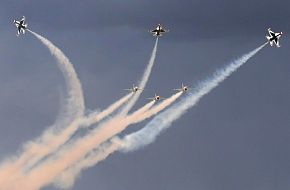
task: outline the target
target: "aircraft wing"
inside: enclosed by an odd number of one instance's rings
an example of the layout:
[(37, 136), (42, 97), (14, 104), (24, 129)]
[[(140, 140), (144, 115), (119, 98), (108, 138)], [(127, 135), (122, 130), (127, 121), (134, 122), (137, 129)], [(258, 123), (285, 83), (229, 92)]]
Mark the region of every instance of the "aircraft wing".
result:
[(274, 32), (270, 32), (270, 33), (271, 36), (275, 36), (275, 33)]
[(271, 36), (275, 36), (275, 34), (271, 29), (270, 27), (268, 30), (269, 35)]
[(150, 31), (153, 33), (158, 32), (158, 30), (156, 29)]
[(276, 38), (274, 41), (277, 47), (280, 47), (279, 40)]
[(281, 33), (275, 33), (275, 37), (276, 35), (278, 39), (279, 38), (281, 37)]
[(128, 91), (134, 91), (131, 89), (122, 89)]
[(20, 20), (19, 24), (21, 25), (24, 24), (25, 20), (25, 16), (23, 16), (24, 17)]

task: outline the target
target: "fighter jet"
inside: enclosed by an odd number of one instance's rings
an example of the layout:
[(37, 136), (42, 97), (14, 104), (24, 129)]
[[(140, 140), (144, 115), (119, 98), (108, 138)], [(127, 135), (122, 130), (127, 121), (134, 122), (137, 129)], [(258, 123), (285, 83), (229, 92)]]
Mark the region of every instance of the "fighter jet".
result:
[(158, 101), (162, 99), (166, 99), (162, 97), (160, 97), (160, 96), (155, 94), (156, 95), (152, 98), (146, 98), (149, 100), (153, 100)]
[(279, 40), (279, 39), (282, 35), (283, 34), (282, 32), (278, 33), (273, 32), (271, 29), (270, 27), (268, 30), (270, 36), (266, 36), (266, 37), (272, 47), (274, 43), (276, 46), (276, 47), (280, 47)]
[(173, 89), (176, 91), (182, 92), (180, 91), (184, 92), (187, 92), (189, 89), (190, 88), (182, 83), (182, 85), (180, 89)]
[(142, 89), (137, 86), (136, 87), (133, 83), (133, 87), (130, 89), (123, 89), (129, 91), (130, 91), (134, 93), (138, 92), (136, 91), (140, 91), (144, 90)]
[(25, 22), (25, 16), (23, 16), (23, 18), (19, 21), (14, 20), (13, 22), (17, 28), (18, 32), (17, 30), (17, 35), (18, 37), (21, 33), (25, 34), (25, 30), (27, 29), (27, 24)]
[(159, 25), (155, 28), (157, 29), (151, 30), (149, 32), (153, 33), (153, 36), (158, 36), (156, 37), (162, 36), (162, 32), (163, 33), (169, 32), (169, 30), (162, 29), (164, 28), (160, 25), (162, 24), (157, 24)]

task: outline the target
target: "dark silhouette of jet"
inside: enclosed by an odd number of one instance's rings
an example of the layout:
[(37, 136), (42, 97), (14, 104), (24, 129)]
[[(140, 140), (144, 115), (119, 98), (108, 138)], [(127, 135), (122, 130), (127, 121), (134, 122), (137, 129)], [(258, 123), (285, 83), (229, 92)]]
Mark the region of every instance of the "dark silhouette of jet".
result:
[(269, 27), (268, 31), (270, 36), (266, 36), (266, 37), (272, 47), (275, 43), (276, 47), (280, 47), (279, 40), (279, 39), (282, 35), (283, 34), (282, 32), (278, 33), (273, 32)]
[(27, 29), (27, 24), (25, 22), (25, 16), (23, 16), (23, 18), (19, 21), (13, 20), (15, 21), (13, 21), (15, 25), (17, 28), (17, 35), (18, 37), (21, 33), (25, 34), (25, 30)]

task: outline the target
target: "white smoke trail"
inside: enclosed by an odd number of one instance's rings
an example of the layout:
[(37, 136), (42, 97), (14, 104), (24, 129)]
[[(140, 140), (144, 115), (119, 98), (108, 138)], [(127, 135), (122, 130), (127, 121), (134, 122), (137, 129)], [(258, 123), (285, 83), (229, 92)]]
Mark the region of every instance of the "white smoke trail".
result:
[[(81, 84), (78, 78), (73, 66), (68, 59), (61, 50), (60, 50), (48, 40), (32, 31), (28, 30), (30, 32), (45, 44), (49, 49), (52, 54), (56, 59), (59, 67), (62, 72), (65, 79), (66, 87), (68, 91), (68, 101), (67, 101), (64, 109), (65, 113), (61, 115), (61, 118), (52, 126), (39, 138), (30, 142), (25, 146), (23, 151), (17, 156), (8, 159), (1, 164), (0, 171), (0, 184), (4, 178), (6, 182), (10, 178), (11, 178), (18, 172), (15, 172), (28, 163), (32, 164), (43, 157), (46, 154), (43, 154), (45, 148), (51, 144), (49, 140), (54, 134), (56, 129), (60, 128), (72, 122), (74, 118), (82, 116), (84, 112), (84, 101), (82, 89)], [(31, 159), (32, 155), (35, 158)]]
[[(52, 144), (60, 145), (60, 144), (65, 142), (78, 128), (79, 124), (80, 126), (80, 121), (82, 126), (89, 126), (97, 122), (102, 119), (106, 116), (113, 112), (113, 111), (119, 107), (129, 99), (129, 95), (114, 104), (108, 109), (103, 112), (99, 113), (94, 113), (84, 119), (77, 119), (66, 129), (60, 134), (58, 139), (55, 139), (55, 143)], [(158, 38), (157, 38), (155, 43), (151, 57), (148, 65), (145, 71), (139, 86), (140, 88), (144, 88), (145, 87), (150, 75), (154, 62), (156, 55), (158, 42)], [(28, 32), (30, 32), (43, 42), (43, 43), (49, 47), (52, 54), (57, 54), (61, 51), (60, 50), (55, 48), (55, 47), (51, 48), (53, 44), (46, 39), (39, 35), (31, 31)], [(140, 95), (140, 93), (135, 93), (133, 97), (131, 98), (129, 102), (122, 111), (122, 114), (127, 114), (129, 110), (133, 107)], [(50, 145), (49, 149), (53, 148), (59, 146), (52, 146)], [(42, 152), (49, 152), (45, 149), (42, 149)], [(58, 141), (62, 141), (59, 144)]]
[(94, 166), (101, 161), (105, 160), (107, 157), (113, 153), (121, 148), (118, 138), (114, 138), (109, 141), (101, 145), (96, 149), (91, 152), (85, 159), (80, 161), (60, 174), (59, 176), (55, 178), (54, 185), (59, 188), (62, 189), (72, 189), (76, 179), (84, 170)]
[[(111, 114), (124, 104), (132, 95), (132, 93), (130, 93), (108, 107), (108, 108), (97, 114), (96, 115), (96, 111), (87, 117), (84, 117), (76, 120), (72, 123), (59, 134), (55, 136), (51, 137), (51, 141), (49, 145), (45, 146), (43, 146), (41, 150), (38, 146), (31, 146), (30, 149), (31, 152), (37, 152), (37, 155), (33, 155), (29, 160), (29, 163), (24, 164), (26, 169), (27, 167), (27, 171), (22, 171), (23, 167), (22, 169), (19, 165), (18, 170), (14, 169), (14, 174), (10, 173), (14, 177), (8, 181), (7, 180), (4, 184), (0, 182), (0, 189), (2, 189), (2, 187), (6, 188), (5, 184), (9, 184), (12, 180), (17, 181), (17, 179), (23, 177), (22, 175), (28, 171), (32, 169), (33, 164), (40, 160), (41, 155), (42, 156), (51, 154), (62, 145), (70, 139), (74, 133), (78, 130), (80, 126), (86, 127), (95, 123), (101, 120), (107, 116)], [(149, 105), (149, 104), (137, 111), (140, 113), (142, 113), (151, 107), (154, 103), (155, 102), (151, 102), (152, 105)]]
[[(118, 115), (105, 123), (98, 128), (91, 131), (89, 134), (82, 138), (75, 141), (71, 144), (69, 146), (65, 147), (52, 157), (39, 165), (28, 172), (17, 178), (17, 184), (11, 183), (4, 187), (7, 189), (13, 190), (20, 186), (28, 190), (34, 189), (38, 189), (47, 185), (51, 183), (64, 171), (71, 166), (80, 161), (84, 159), (86, 155), (104, 142), (108, 140), (112, 137), (121, 132), (125, 129), (130, 125), (141, 121), (152, 116), (158, 113), (154, 112), (150, 114), (146, 114), (146, 112), (150, 112), (150, 110), (146, 111), (142, 108), (147, 107), (149, 108), (148, 104), (153, 104), (150, 102), (135, 112), (140, 112), (141, 109), (145, 111), (143, 114), (139, 115), (134, 114), (134, 113), (127, 117), (125, 117)], [(174, 101), (182, 94), (178, 93), (163, 101), (159, 106), (165, 108), (164, 104), (170, 105)], [(159, 110), (155, 108), (154, 111)], [(144, 117), (140, 116), (144, 114)]]
[[(55, 150), (61, 145), (70, 137), (73, 132), (77, 130), (79, 126), (86, 126), (90, 123), (94, 123), (105, 115), (98, 117), (93, 117), (97, 115), (91, 115), (91, 117), (85, 119), (81, 118), (84, 112), (84, 104), (82, 91), (74, 91), (78, 86), (81, 90), (81, 85), (78, 79), (77, 80), (73, 80), (76, 75), (72, 65), (64, 54), (48, 40), (33, 31), (27, 30), (39, 39), (44, 44), (48, 47), (50, 51), (56, 58), (60, 64), (59, 65), (60, 69), (64, 72), (68, 73), (70, 75), (65, 76), (67, 87), (68, 85), (69, 94), (72, 98), (68, 101), (71, 106), (70, 111), (72, 111), (71, 115), (74, 113), (75, 120), (64, 130), (53, 127), (47, 131), (39, 138), (30, 142), (25, 149), (25, 154), (22, 154), (20, 158), (15, 158), (16, 162), (13, 166), (12, 171), (22, 168), (23, 170), (24, 162), (27, 167), (26, 170), (32, 166), (47, 155), (53, 151), (50, 150)], [(154, 54), (151, 59), (146, 71), (141, 82), (140, 88), (145, 85), (148, 80), (154, 61), (156, 54), (157, 44), (158, 40), (156, 40), (154, 50)], [(130, 110), (130, 109), (138, 99), (139, 95), (132, 100), (134, 100), (127, 107), (127, 111), (123, 111), (124, 114)], [(1, 167), (5, 169), (4, 175), (8, 174), (7, 173), (7, 167)], [(8, 166), (5, 162), (3, 166)], [(66, 138), (57, 138), (63, 136)], [(29, 163), (25, 163), (28, 161), (29, 159)], [(31, 160), (30, 158), (33, 156)]]
[(158, 115), (153, 119), (142, 129), (136, 132), (126, 136), (121, 142), (122, 144), (122, 151), (125, 152), (132, 151), (136, 150), (153, 142), (160, 133), (166, 129), (171, 126), (172, 123), (183, 115), (189, 109), (197, 103), (203, 96), (207, 94), (216, 87), (246, 62), (263, 48), (267, 43), (266, 43), (261, 46), (238, 59), (228, 65), (224, 68), (219, 70), (210, 78), (201, 83), (195, 91), (183, 100), (164, 112)]
[[(142, 78), (139, 85), (138, 86), (139, 88), (144, 89), (151, 73), (155, 61), (157, 50), (158, 42), (158, 38), (157, 38), (153, 49), (152, 54), (150, 58), (149, 63), (146, 68), (145, 70)], [(134, 95), (130, 100), (123, 110), (122, 110), (120, 115), (126, 115), (134, 105), (138, 99), (140, 95), (140, 93), (138, 92), (134, 94)], [(92, 116), (88, 118), (81, 121), (85, 122), (83, 124), (83, 126), (88, 126), (100, 120), (104, 114), (99, 114), (96, 116), (90, 115)], [(73, 125), (74, 127), (70, 130), (71, 129), (67, 129), (67, 131), (74, 131), (77, 127), (74, 123)], [(75, 122), (78, 124), (78, 121)], [(145, 107), (144, 109), (146, 109)]]
[[(125, 103), (132, 97), (132, 93), (128, 94), (109, 106), (109, 107), (104, 110), (100, 112), (94, 112), (88, 116), (77, 119), (66, 128), (59, 134), (51, 139), (52, 140), (49, 145), (49, 147), (45, 147), (41, 150), (38, 150), (40, 155), (46, 155), (51, 154), (61, 145), (65, 144), (80, 127), (87, 127), (92, 125), (100, 121), (111, 114), (119, 108)], [(33, 157), (32, 160), (37, 158)]]
[(266, 43), (261, 46), (228, 65), (224, 68), (219, 70), (210, 78), (200, 83), (197, 89), (193, 93), (189, 95), (183, 100), (162, 113), (158, 115), (153, 119), (142, 129), (138, 131), (131, 134), (127, 135), (122, 139), (115, 137), (100, 146), (85, 159), (80, 162), (61, 174), (58, 179), (55, 183), (58, 187), (65, 189), (71, 188), (73, 186), (76, 176), (78, 176), (80, 172), (86, 168), (93, 166), (100, 161), (104, 160), (107, 157), (114, 152), (118, 150), (123, 152), (127, 152), (136, 150), (145, 146), (153, 142), (160, 133), (166, 129), (171, 126), (172, 122), (173, 122), (182, 116), (186, 111), (197, 103), (203, 96), (207, 94), (216, 87), (246, 62), (263, 48), (267, 43)]
[[(99, 156), (102, 156), (102, 160), (106, 158), (107, 157), (105, 153), (108, 152), (113, 152), (114, 150), (112, 146), (112, 144), (109, 140), (109, 142), (101, 144), (96, 150), (92, 150), (86, 157), (67, 169), (59, 175), (56, 179), (55, 185), (63, 189), (68, 189), (72, 187), (74, 183), (76, 177), (84, 170), (95, 165), (98, 161), (100, 159)], [(155, 100), (153, 100), (148, 103), (133, 113), (132, 113), (130, 117), (136, 117), (136, 118), (140, 115), (144, 114), (147, 111), (155, 104)], [(103, 153), (103, 156), (99, 155), (99, 151)]]
[[(91, 167), (98, 163), (100, 161), (104, 159), (119, 148), (121, 148), (115, 142), (111, 142), (111, 140), (110, 140), (106, 142), (97, 147), (96, 149), (91, 151), (87, 156), (71, 166), (63, 172), (62, 172), (60, 176), (55, 179), (58, 180), (54, 183), (58, 186), (62, 188), (68, 188), (72, 186), (74, 182), (76, 177), (84, 170), (87, 168)], [(149, 110), (149, 108), (153, 105), (155, 101), (152, 101), (127, 117), (131, 121), (129, 125), (143, 121), (148, 118), (160, 112), (173, 103), (177, 98), (181, 96), (182, 92), (178, 92), (154, 107)], [(116, 140), (116, 138), (112, 138), (114, 139)], [(148, 111), (145, 110), (147, 109)]]
[[(38, 152), (37, 153), (34, 157), (30, 158), (29, 164), (30, 165), (26, 164), (26, 168), (31, 168), (33, 165), (35, 163), (45, 156), (54, 153), (61, 145), (65, 144), (80, 127), (87, 127), (103, 119), (114, 112), (115, 111), (125, 103), (132, 95), (132, 93), (130, 93), (120, 99), (101, 112), (93, 112), (90, 116), (77, 119), (76, 119), (66, 128), (61, 131), (62, 132), (52, 137), (51, 138), (48, 146), (42, 147), (40, 150), (38, 146), (34, 152)], [(30, 147), (32, 148), (30, 149), (34, 148), (36, 147)]]
[(132, 97), (133, 93), (130, 93), (111, 105), (106, 109), (103, 111), (99, 113), (100, 112), (94, 112), (85, 118), (83, 119), (82, 124), (83, 127), (87, 127), (98, 122), (106, 117), (111, 114), (123, 105)]
[(81, 116), (83, 115), (85, 110), (84, 99), (81, 83), (78, 78), (74, 68), (72, 64), (62, 51), (51, 42), (47, 39), (40, 35), (30, 30), (27, 30), (32, 34), (38, 39), (49, 49), (51, 53), (56, 59), (59, 64), (60, 65), (58, 65), (60, 69), (64, 74), (66, 85), (68, 89), (70, 99), (68, 104), (72, 106), (72, 107), (73, 108), (69, 109), (75, 113), (75, 117)]
[(48, 145), (44, 146), (40, 149), (39, 148), (34, 146), (30, 147), (31, 150), (35, 149), (37, 149), (32, 152), (37, 152), (37, 155), (35, 155), (31, 158), (29, 162), (31, 164), (26, 164), (26, 168), (30, 168), (38, 161), (45, 156), (54, 153), (61, 145), (65, 144), (80, 127), (87, 127), (103, 119), (111, 114), (119, 108), (125, 103), (129, 100), (128, 99), (132, 96), (132, 93), (130, 93), (120, 99), (101, 112), (94, 112), (90, 115), (86, 117), (78, 118), (75, 119), (72, 123), (68, 125), (68, 127), (63, 129), (62, 131), (55, 135), (50, 137), (50, 141)]
[(147, 111), (154, 105), (156, 101), (154, 100), (152, 101), (151, 101), (144, 106), (139, 109), (130, 115), (130, 117), (136, 117), (142, 114)]
[[(146, 68), (138, 86), (140, 89), (144, 89), (147, 83), (151, 73), (152, 69), (154, 65), (157, 51), (158, 42), (158, 38), (156, 38), (155, 44), (153, 50), (148, 64)], [(132, 98), (124, 108), (121, 112), (121, 115), (126, 115), (135, 104), (138, 99), (140, 96), (141, 92), (136, 92)]]
[(178, 92), (174, 94), (173, 95), (151, 109), (147, 111), (142, 114), (137, 114), (139, 115), (132, 113), (134, 114), (129, 115), (127, 118), (132, 120), (133, 121), (129, 124), (133, 124), (138, 123), (153, 116), (157, 114), (169, 106), (174, 102), (181, 96), (183, 92)]

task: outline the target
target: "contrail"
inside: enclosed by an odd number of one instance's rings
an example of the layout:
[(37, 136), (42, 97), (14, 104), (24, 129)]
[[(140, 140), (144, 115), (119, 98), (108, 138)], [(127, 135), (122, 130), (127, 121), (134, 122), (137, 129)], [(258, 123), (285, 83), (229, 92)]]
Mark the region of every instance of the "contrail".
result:
[[(129, 100), (128, 99), (132, 96), (132, 92), (123, 97), (119, 100), (111, 105), (106, 109), (100, 112), (93, 112), (91, 115), (74, 120), (67, 128), (63, 129), (63, 131), (53, 137), (51, 137), (51, 141), (49, 145), (49, 146), (44, 147), (40, 150), (36, 150), (38, 151), (38, 155), (33, 157), (30, 161), (31, 163), (35, 163), (40, 160), (43, 156), (51, 154), (56, 150), (62, 145), (65, 144), (80, 127), (87, 127), (100, 121), (111, 114), (119, 108), (125, 103)], [(30, 164), (30, 167), (25, 166), (28, 168), (32, 168), (32, 164)], [(31, 161), (36, 160), (33, 162)]]
[(130, 117), (137, 117), (137, 116), (142, 114), (147, 111), (154, 105), (156, 101), (154, 100), (152, 101), (151, 101), (141, 108), (136, 111), (132, 114), (131, 115)]
[[(47, 146), (43, 146), (40, 150), (38, 146), (36, 147), (30, 147), (30, 151), (35, 152), (37, 152), (37, 155), (35, 155), (29, 159), (29, 163), (24, 165), (26, 169), (27, 167), (27, 170), (33, 169), (32, 166), (37, 163), (40, 159), (47, 155), (51, 154), (58, 149), (60, 145), (62, 145), (70, 139), (74, 133), (78, 130), (80, 126), (86, 127), (95, 123), (101, 120), (107, 116), (111, 114), (123, 105), (132, 96), (132, 92), (111, 105), (106, 109), (98, 113), (98, 115), (96, 111), (87, 117), (82, 118), (78, 119), (71, 123), (69, 127), (65, 128), (61, 133), (53, 137), (51, 137), (51, 141), (49, 145)], [(18, 178), (23, 174), (20, 173), (25, 173), (25, 172), (19, 165), (18, 168), (14, 170), (14, 174), (10, 174), (14, 176), (11, 180)], [(151, 107), (154, 103), (153, 100), (149, 106), (149, 104), (145, 106), (141, 109), (137, 111), (140, 113), (142, 113)], [(1, 188), (1, 182), (0, 184), (0, 190)], [(37, 150), (32, 150), (32, 149), (36, 149)], [(19, 170), (21, 171), (17, 171), (17, 169)]]
[(127, 118), (131, 119), (133, 121), (129, 124), (133, 124), (138, 123), (153, 116), (157, 114), (169, 106), (181, 96), (183, 92), (177, 92), (177, 93), (166, 99), (162, 102), (159, 104), (155, 106), (151, 109), (147, 111), (142, 114), (138, 114), (138, 115), (133, 113), (133, 114), (128, 116)]
[(70, 99), (68, 104), (72, 106), (71, 110), (75, 112), (75, 117), (83, 115), (85, 110), (84, 99), (81, 83), (78, 78), (74, 68), (70, 61), (69, 60), (62, 51), (51, 42), (47, 39), (40, 35), (32, 31), (27, 29), (27, 30), (43, 43), (50, 51), (51, 53), (56, 59), (59, 64), (60, 65), (58, 65), (60, 69), (64, 74), (66, 85), (68, 89)]
[[(144, 89), (151, 73), (155, 61), (157, 50), (158, 42), (158, 38), (157, 38), (153, 49), (152, 54), (150, 58), (149, 63), (146, 68), (145, 70), (142, 78), (139, 85), (139, 88)], [(83, 119), (82, 120), (82, 126), (89, 126), (97, 122), (109, 114), (110, 110), (110, 109), (106, 111), (108, 112), (103, 112), (98, 114), (93, 114), (88, 117), (89, 118)], [(126, 115), (134, 105), (138, 99), (140, 95), (140, 93), (136, 92), (138, 93), (135, 93), (123, 110), (122, 110), (120, 115)], [(73, 126), (66, 129), (65, 133), (63, 133), (66, 137), (71, 136), (75, 130), (79, 127), (76, 126), (79, 125), (79, 120), (77, 120), (70, 126)], [(114, 106), (117, 107), (118, 107), (123, 104), (122, 99), (119, 103), (118, 101), (112, 108), (114, 109)], [(62, 139), (68, 139), (66, 138), (59, 138)], [(124, 100), (126, 99), (127, 102), (127, 96)], [(34, 33), (32, 33), (35, 35), (38, 35)]]
[(45, 147), (39, 152), (42, 152), (42, 155), (46, 155), (52, 153), (61, 145), (62, 145), (69, 140), (76, 131), (81, 127), (87, 127), (98, 122), (111, 114), (119, 108), (125, 103), (129, 100), (128, 99), (132, 96), (132, 93), (130, 93), (120, 99), (101, 112), (93, 112), (91, 115), (77, 119), (70, 124), (67, 128), (63, 129), (63, 131), (57, 135), (51, 138), (51, 143), (50, 141), (49, 147)]
[[(63, 150), (61, 150), (52, 158), (44, 162), (40, 165), (17, 179), (17, 188), (21, 183), (21, 187), (25, 187), (24, 189), (30, 190), (31, 189), (38, 189), (51, 183), (55, 180), (55, 178), (68, 168), (74, 164), (85, 158), (86, 155), (90, 153), (93, 149), (97, 147), (102, 143), (108, 140), (112, 137), (121, 132), (125, 129), (130, 125), (141, 121), (152, 116), (156, 113), (157, 108), (153, 109), (152, 107), (153, 112), (149, 115), (146, 110), (143, 114), (139, 115), (134, 114), (134, 113), (129, 116), (125, 117), (118, 115), (111, 120), (105, 123), (98, 128), (93, 130), (86, 136), (81, 139), (77, 140), (71, 145)], [(165, 104), (169, 106), (174, 101), (182, 94), (178, 93), (160, 103), (158, 106), (166, 108)], [(144, 107), (150, 107), (147, 105), (152, 103), (150, 102), (135, 112), (140, 112), (140, 110), (144, 110)], [(9, 190), (14, 188), (13, 184), (9, 184), (13, 186), (6, 186)], [(145, 115), (143, 117), (141, 115)]]
[(197, 103), (203, 96), (207, 94), (216, 87), (227, 78), (234, 72), (262, 49), (267, 43), (266, 43), (252, 51), (231, 63), (224, 68), (219, 70), (215, 72), (213, 76), (202, 82), (198, 86), (194, 91), (183, 100), (162, 113), (158, 115), (153, 119), (142, 129), (138, 131), (131, 134), (127, 135), (122, 139), (117, 137), (113, 138), (100, 146), (85, 159), (76, 164), (61, 174), (55, 183), (58, 187), (66, 189), (71, 187), (74, 183), (75, 179), (81, 172), (83, 170), (94, 165), (103, 160), (108, 156), (114, 152), (118, 150), (125, 152), (134, 151), (147, 145), (153, 142), (160, 133), (166, 129), (171, 126), (172, 123), (183, 115), (189, 109)]
[(63, 129), (63, 131), (57, 135), (51, 138), (51, 141), (49, 145), (50, 146), (44, 147), (40, 150), (38, 150), (38, 156), (36, 157), (31, 158), (31, 160), (35, 160), (36, 161), (31, 163), (37, 163), (35, 162), (39, 160), (40, 156), (48, 155), (51, 154), (70, 139), (75, 132), (81, 127), (87, 127), (98, 122), (111, 114), (119, 108), (125, 103), (129, 100), (128, 99), (132, 96), (132, 93), (130, 93), (120, 99), (101, 112), (93, 112), (91, 115), (77, 119), (70, 124), (67, 128)]
[[(68, 105), (72, 105), (69, 110), (75, 114), (75, 118), (69, 126), (61, 131), (56, 131), (55, 127), (45, 132), (41, 137), (36, 140), (30, 142), (26, 147), (27, 151), (23, 151), (26, 153), (21, 155), (21, 158), (15, 158), (16, 161), (11, 169), (12, 172), (20, 168), (25, 164), (29, 168), (32, 166), (45, 156), (55, 150), (61, 145), (81, 126), (88, 126), (88, 124), (96, 122), (106, 115), (97, 116), (94, 114), (90, 115), (90, 117), (85, 120), (80, 117), (84, 114), (84, 109), (85, 109), (82, 91), (81, 86), (73, 67), (68, 58), (55, 46), (48, 40), (40, 35), (32, 31), (28, 30), (31, 33), (41, 41), (45, 45), (49, 48), (50, 52), (55, 56), (63, 73), (69, 75), (65, 75), (66, 83), (68, 87), (70, 98)], [(145, 85), (148, 80), (149, 76), (151, 72), (156, 54), (158, 40), (156, 40), (153, 53), (151, 57), (149, 65), (148, 65), (141, 82), (140, 88)], [(123, 113), (126, 114), (131, 108), (138, 99), (139, 95), (137, 97), (131, 98), (134, 100), (127, 107)], [(7, 167), (7, 163), (4, 163), (4, 167), (1, 168), (5, 170), (4, 175), (11, 173)], [(29, 164), (25, 163), (29, 160)], [(74, 80), (75, 75), (77, 80)], [(53, 143), (48, 141), (53, 140)], [(32, 155), (34, 158), (30, 159)], [(75, 90), (80, 88), (81, 90)], [(0, 175), (1, 178), (1, 172)]]
[[(82, 126), (89, 126), (99, 121), (119, 107), (129, 99), (129, 95), (114, 104), (107, 110), (101, 113), (96, 113), (92, 114), (87, 118), (83, 119), (78, 119), (74, 121), (73, 122), (68, 128), (64, 130), (60, 136), (60, 137), (64, 137), (62, 138), (58, 138), (62, 143), (66, 141), (78, 128), (78, 125), (80, 125), (80, 120), (82, 121)], [(156, 55), (158, 42), (158, 38), (157, 38), (155, 43), (151, 57), (148, 65), (145, 71), (141, 81), (140, 84), (140, 88), (144, 88), (145, 87), (150, 75), (152, 68), (153, 67)], [(139, 97), (141, 93), (136, 93), (129, 101), (128, 103), (122, 111), (122, 114), (126, 115), (131, 108), (132, 108)], [(31, 31), (29, 31), (33, 34), (39, 39), (46, 45), (49, 47), (53, 44), (43, 37)], [(53, 55), (54, 51), (58, 52), (55, 48), (53, 49), (49, 48)], [(44, 152), (48, 152), (46, 151), (43, 149)], [(54, 144), (57, 144), (57, 140), (56, 143)], [(132, 93), (130, 96), (131, 97)]]
[[(60, 128), (69, 123), (75, 118), (82, 116), (85, 110), (83, 93), (81, 84), (78, 78), (73, 66), (68, 59), (61, 50), (54, 45), (48, 40), (32, 31), (28, 30), (31, 33), (38, 38), (41, 42), (47, 46), (52, 54), (56, 58), (58, 65), (64, 76), (67, 90), (68, 90), (68, 100), (66, 104), (66, 107), (64, 116), (70, 116), (67, 119), (63, 118), (58, 121), (45, 132), (43, 134), (41, 137), (28, 143), (20, 155), (9, 159), (2, 164), (0, 168), (0, 184), (4, 178), (6, 181), (14, 175), (16, 170), (23, 167), (24, 163), (26, 165), (28, 161), (32, 163), (42, 157), (43, 149), (50, 145), (50, 140), (55, 134)], [(32, 160), (30, 160), (32, 156), (36, 157)]]
[(99, 113), (95, 112), (91, 114), (85, 118), (83, 120), (82, 124), (84, 127), (91, 126), (91, 125), (96, 123), (103, 119), (107, 116), (111, 114), (127, 102), (133, 95), (133, 93), (130, 93), (111, 105), (106, 109), (103, 111)]
[(54, 136), (50, 138), (50, 141), (48, 145), (40, 149), (37, 146), (35, 151), (38, 154), (31, 158), (30, 159), (30, 165), (26, 165), (26, 168), (30, 168), (42, 158), (47, 155), (51, 154), (55, 151), (62, 145), (68, 141), (77, 130), (81, 127), (87, 127), (103, 119), (107, 116), (111, 114), (119, 108), (125, 103), (129, 100), (128, 99), (132, 96), (132, 92), (123, 97), (119, 100), (111, 105), (106, 109), (100, 112), (94, 112), (90, 115), (86, 117), (78, 118), (77, 118), (66, 128), (65, 128), (60, 132)]
[[(97, 149), (92, 151), (84, 158), (73, 165), (63, 172), (61, 173), (60, 177), (55, 178), (57, 179), (56, 183), (57, 185), (62, 187), (63, 188), (67, 186), (69, 186), (70, 187), (73, 183), (75, 178), (85, 169), (93, 166), (120, 148), (119, 144), (117, 144), (117, 145), (109, 140), (109, 141), (106, 142), (100, 145)], [(132, 118), (130, 123), (130, 125), (136, 123), (140, 122), (158, 113), (163, 110), (174, 102), (177, 98), (181, 96), (182, 92), (178, 92), (169, 98), (165, 100), (158, 105), (149, 110), (148, 108), (152, 106), (155, 101), (152, 101), (135, 112), (131, 115), (127, 118)], [(147, 110), (149, 111), (145, 111), (146, 107), (148, 107)]]
[[(69, 175), (73, 177), (77, 176), (79, 172), (89, 167), (94, 165), (94, 161), (92, 161), (96, 158), (93, 158), (94, 154), (97, 154), (93, 151), (90, 152), (88, 157), (87, 155), (85, 159), (80, 161), (76, 164), (72, 166), (68, 169), (66, 169), (70, 171), (62, 172), (63, 173), (59, 176), (63, 176), (63, 177), (60, 178), (67, 178), (69, 176), (65, 177), (64, 177), (65, 175)], [(156, 101), (154, 100), (148, 103), (133, 113), (130, 117), (136, 117), (139, 115), (143, 114), (147, 111), (154, 105)], [(110, 142), (106, 143), (104, 143), (97, 148), (98, 152), (102, 150), (104, 152), (109, 152), (113, 151)], [(108, 156), (106, 156), (102, 158), (104, 159)], [(108, 149), (108, 150), (105, 149), (109, 148)], [(63, 181), (63, 179), (62, 180), (59, 181)], [(110, 149), (109, 147), (110, 145)], [(57, 178), (59, 178), (58, 176)], [(63, 188), (62, 186), (61, 188)]]
[[(140, 89), (144, 89), (149, 79), (152, 69), (153, 68), (156, 56), (158, 43), (158, 38), (156, 38), (155, 44), (153, 50), (148, 64), (140, 81), (138, 85), (138, 86)], [(140, 92), (136, 92), (132, 98), (124, 108), (121, 112), (121, 115), (126, 115), (135, 104), (138, 99), (139, 98), (141, 93)]]
[(122, 151), (125, 152), (132, 151), (136, 150), (153, 142), (160, 133), (164, 130), (171, 126), (172, 123), (183, 115), (189, 109), (197, 103), (203, 96), (207, 94), (216, 87), (227, 78), (234, 72), (262, 49), (267, 43), (266, 43), (231, 63), (224, 68), (217, 71), (213, 76), (202, 82), (197, 86), (199, 87), (183, 100), (181, 102), (177, 103), (169, 109), (153, 118), (144, 128), (136, 132), (126, 136), (122, 141)]
[(88, 168), (95, 166), (99, 162), (104, 160), (110, 155), (121, 148), (118, 138), (114, 138), (109, 141), (101, 145), (96, 149), (91, 152), (85, 159), (78, 162), (74, 165), (70, 167), (59, 175), (55, 179), (53, 184), (57, 187), (61, 189), (72, 189), (74, 184), (77, 177), (80, 176), (81, 172)]

